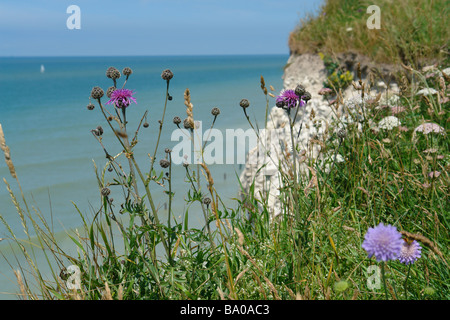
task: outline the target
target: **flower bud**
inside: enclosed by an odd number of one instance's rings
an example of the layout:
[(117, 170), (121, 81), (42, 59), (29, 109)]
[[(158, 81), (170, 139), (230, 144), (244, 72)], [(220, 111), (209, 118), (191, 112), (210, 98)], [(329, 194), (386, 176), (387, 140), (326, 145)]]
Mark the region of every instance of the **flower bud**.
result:
[(181, 118), (177, 116), (176, 115), (173, 119), (173, 123), (177, 125), (179, 125), (181, 122)]
[(102, 88), (101, 90), (101, 88), (97, 86), (93, 88), (91, 92), (91, 96), (92, 98), (97, 100), (101, 98), (102, 96), (103, 98), (104, 92)]
[(163, 168), (168, 168), (170, 166), (170, 162), (166, 159), (162, 159), (161, 161), (160, 159), (160, 166)]
[(171, 70), (167, 69), (163, 71), (161, 75), (162, 79), (168, 81), (172, 79), (173, 78), (173, 74)]
[(250, 104), (248, 100), (246, 99), (242, 99), (240, 102), (240, 106), (245, 109), (246, 108), (248, 108)]
[(106, 196), (105, 197), (109, 195), (111, 191), (109, 190), (111, 189), (104, 187), (106, 188), (102, 188), (101, 191), (102, 196)]
[(302, 97), (305, 93), (306, 91), (304, 86), (300, 84), (295, 88), (295, 94), (300, 97)]
[(128, 67), (125, 67), (122, 72), (124, 75), (128, 77), (129, 76), (133, 73), (132, 69)]
[(305, 102), (309, 102), (307, 101), (311, 100), (311, 94), (309, 92), (305, 92), (301, 97), (301, 99), (305, 101)]

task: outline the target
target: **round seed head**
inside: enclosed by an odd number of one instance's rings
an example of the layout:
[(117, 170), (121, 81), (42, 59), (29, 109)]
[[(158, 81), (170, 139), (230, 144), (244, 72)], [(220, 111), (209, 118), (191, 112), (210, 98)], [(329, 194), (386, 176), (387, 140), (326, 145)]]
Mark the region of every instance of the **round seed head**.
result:
[(93, 110), (95, 107), (95, 105), (91, 103), (90, 102), (87, 106), (88, 111), (89, 110)]
[(109, 67), (106, 72), (106, 76), (109, 78), (113, 79), (117, 79), (120, 78), (121, 75), (119, 70), (114, 67)]
[(111, 94), (116, 90), (116, 87), (112, 86), (107, 89), (107, 93), (106, 94), (108, 98), (111, 98)]
[(282, 100), (280, 100), (276, 102), (276, 106), (279, 108), (283, 108), (285, 106), (285, 102)]
[(343, 139), (346, 137), (347, 133), (345, 129), (343, 128), (341, 128), (337, 133), (337, 137), (342, 140)]
[(101, 98), (104, 94), (103, 88), (102, 90), (101, 88), (97, 86), (93, 88), (91, 92), (91, 97), (96, 100)]
[(250, 104), (248, 100), (246, 99), (242, 99), (240, 102), (240, 106), (245, 109), (246, 108), (248, 108)]
[(211, 199), (209, 197), (205, 197), (203, 200), (203, 204), (207, 205), (207, 206), (211, 203)]
[(304, 100), (305, 102), (309, 102), (307, 101), (311, 100), (311, 94), (309, 92), (305, 92), (301, 97), (303, 101)]
[(143, 125), (144, 128), (148, 128), (149, 126), (149, 125), (146, 121)]
[(106, 196), (105, 197), (109, 195), (111, 191), (109, 190), (111, 189), (104, 187), (106, 188), (102, 188), (101, 191), (102, 196)]
[(172, 79), (173, 78), (173, 74), (171, 70), (167, 69), (163, 71), (161, 75), (162, 79), (168, 81)]
[(128, 67), (125, 67), (122, 72), (124, 75), (128, 77), (129, 76), (133, 73), (132, 69)]
[(170, 162), (166, 159), (162, 159), (161, 161), (160, 159), (160, 166), (163, 168), (168, 168), (170, 166)]
[(99, 133), (99, 135), (102, 135), (104, 132), (103, 128), (100, 126), (99, 125), (96, 129)]
[(165, 150), (165, 154), (166, 152), (167, 154), (173, 151), (169, 148), (166, 148)]
[(176, 116), (173, 118), (173, 123), (177, 125), (179, 125), (181, 122), (182, 121), (180, 117)]
[(211, 114), (214, 116), (218, 116), (220, 113), (220, 109), (218, 107), (214, 107), (213, 109), (212, 107)]
[(295, 93), (297, 96), (302, 97), (306, 92), (305, 87), (303, 85), (299, 84), (295, 89)]

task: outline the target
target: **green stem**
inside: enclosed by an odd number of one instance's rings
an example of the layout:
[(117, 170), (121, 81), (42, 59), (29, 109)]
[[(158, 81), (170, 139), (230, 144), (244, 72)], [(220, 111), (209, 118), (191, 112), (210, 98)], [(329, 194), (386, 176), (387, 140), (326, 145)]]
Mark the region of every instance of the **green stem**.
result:
[(386, 262), (383, 262), (381, 266), (382, 277), (384, 286), (385, 293), (385, 297), (387, 301), (388, 300), (387, 287), (385, 275), (385, 266)]
[(154, 152), (152, 159), (151, 166), (148, 179), (143, 183), (147, 186), (150, 181), (153, 170), (154, 164), (156, 159), (156, 155), (158, 148), (160, 140), (165, 115), (167, 104), (169, 93), (169, 84), (170, 80), (167, 80), (166, 96), (165, 101), (162, 118), (160, 122), (160, 127), (156, 144)]
[(407, 283), (410, 273), (411, 268), (411, 264), (409, 264), (408, 269), (407, 275), (404, 283), (405, 301), (407, 298)]

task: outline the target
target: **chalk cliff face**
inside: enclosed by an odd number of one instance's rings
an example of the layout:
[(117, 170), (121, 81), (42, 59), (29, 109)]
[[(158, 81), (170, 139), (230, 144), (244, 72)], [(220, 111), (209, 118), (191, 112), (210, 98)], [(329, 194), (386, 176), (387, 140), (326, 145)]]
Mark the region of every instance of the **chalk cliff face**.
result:
[[(334, 135), (334, 141), (337, 146), (338, 140), (336, 134), (338, 130), (345, 127), (347, 123), (361, 120), (360, 108), (361, 98), (357, 91), (350, 87), (343, 93), (345, 109), (341, 103), (337, 108), (317, 92), (322, 88), (327, 75), (325, 67), (319, 56), (314, 54), (303, 54), (301, 55), (291, 55), (287, 62), (283, 77), (284, 83), (284, 89), (294, 89), (298, 84), (302, 84), (312, 97), (305, 107), (300, 108), (293, 130), (294, 134), (294, 143), (297, 147), (297, 170), (303, 183), (304, 192), (315, 187), (316, 171), (316, 163), (326, 172), (330, 167), (334, 157), (334, 150), (329, 150), (325, 155), (323, 142)], [(241, 183), (245, 191), (241, 194), (244, 198), (254, 182), (254, 196), (260, 200), (267, 199), (267, 205), (273, 218), (282, 213), (282, 209), (279, 189), (282, 184), (282, 175), (292, 174), (292, 164), (293, 158), (290, 128), (288, 115), (285, 110), (274, 106), (270, 112), (266, 129), (262, 134), (257, 146), (249, 152), (246, 165), (240, 176)], [(335, 162), (344, 161), (342, 157), (338, 156)], [(370, 99), (370, 94), (365, 100)]]

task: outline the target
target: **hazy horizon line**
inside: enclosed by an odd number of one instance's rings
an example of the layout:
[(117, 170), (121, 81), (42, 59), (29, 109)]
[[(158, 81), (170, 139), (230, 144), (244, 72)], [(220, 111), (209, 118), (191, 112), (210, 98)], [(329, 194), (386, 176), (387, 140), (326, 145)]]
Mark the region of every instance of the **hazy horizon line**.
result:
[(0, 55), (0, 58), (79, 58), (84, 57), (88, 58), (99, 57), (97, 58), (106, 57), (110, 58), (119, 57), (172, 57), (205, 56), (216, 56), (214, 57), (223, 56), (280, 56), (284, 55), (288, 56), (292, 53), (286, 52), (288, 53), (235, 53), (213, 54), (215, 53), (207, 54), (201, 54), (203, 53), (195, 54), (153, 54), (144, 55), (146, 54), (126, 55), (4, 55)]

